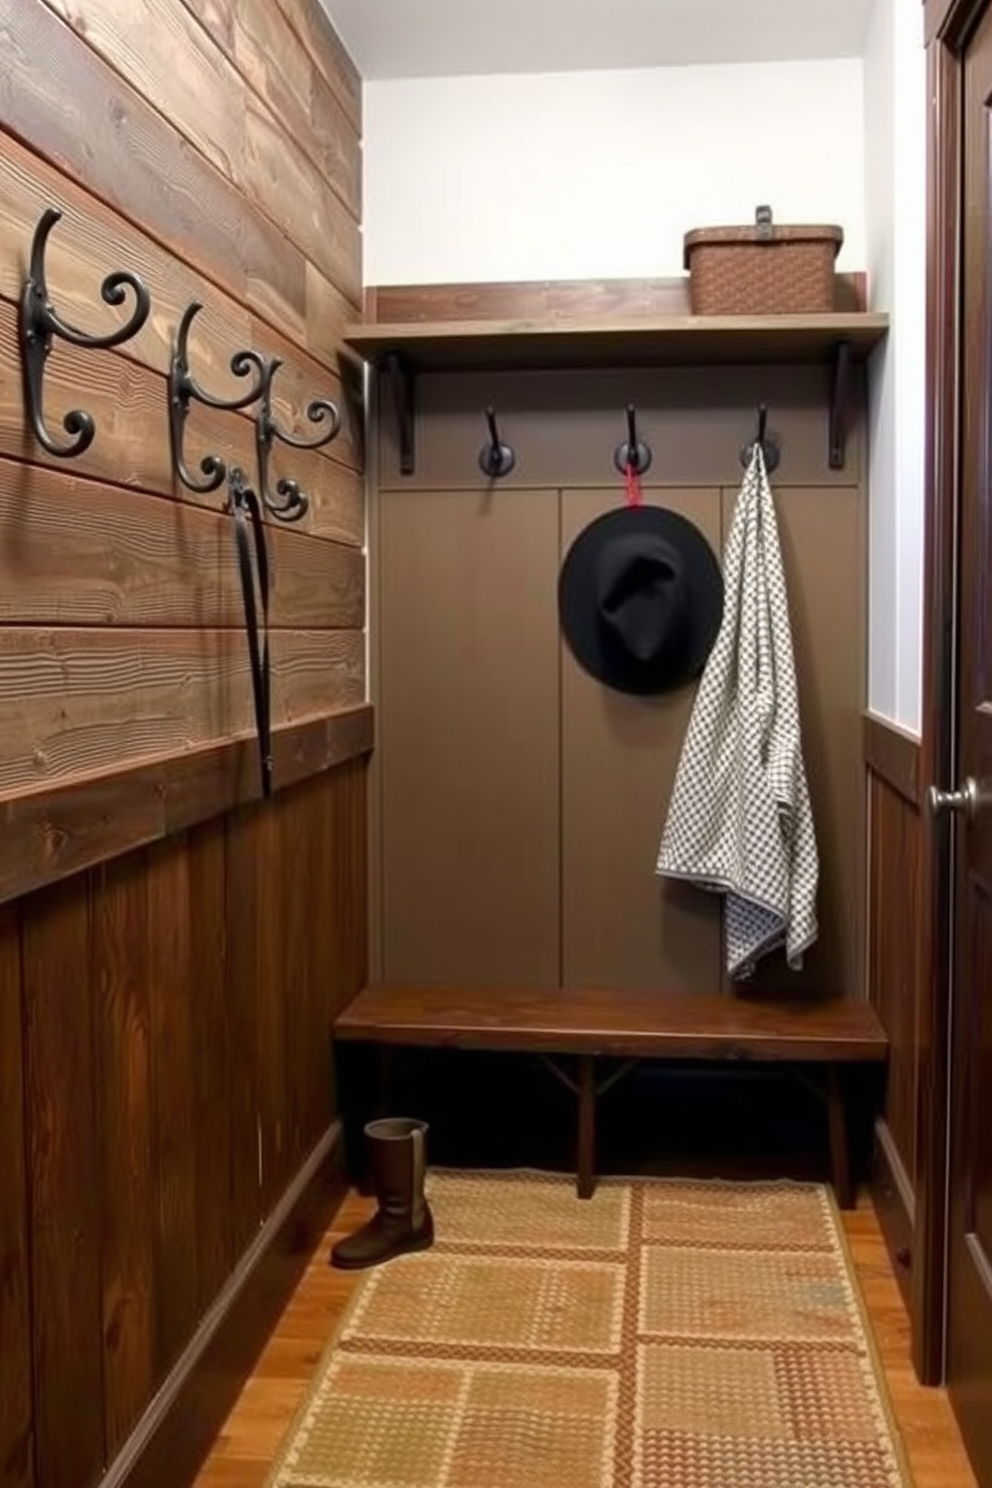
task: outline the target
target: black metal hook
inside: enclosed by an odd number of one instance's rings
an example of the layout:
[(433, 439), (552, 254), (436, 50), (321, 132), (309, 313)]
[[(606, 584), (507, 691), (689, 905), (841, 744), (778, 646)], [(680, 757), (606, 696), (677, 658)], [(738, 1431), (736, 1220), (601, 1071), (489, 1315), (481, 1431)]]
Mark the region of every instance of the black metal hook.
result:
[(80, 455), (90, 446), (95, 435), (95, 423), (91, 414), (81, 409), (70, 410), (63, 416), (63, 427), (72, 440), (67, 446), (56, 443), (45, 427), (43, 407), (44, 368), (55, 335), (83, 349), (110, 349), (123, 343), (138, 333), (147, 319), (150, 309), (150, 293), (136, 274), (126, 270), (110, 273), (102, 282), (100, 296), (107, 305), (118, 306), (126, 302), (128, 289), (135, 297), (135, 308), (128, 322), (104, 336), (94, 336), (64, 322), (57, 314), (50, 300), (45, 274), (45, 254), (50, 233), (62, 216), (61, 210), (51, 207), (45, 210), (36, 227), (31, 246), (28, 275), (22, 289), (19, 318), (19, 337), (24, 375), (26, 404), (33, 433), (39, 444), (52, 456), (68, 458)]
[(276, 497), (270, 493), (268, 470), (271, 447), (275, 439), (291, 447), (302, 450), (316, 450), (330, 443), (341, 430), (341, 417), (337, 406), (328, 399), (314, 399), (307, 405), (306, 417), (313, 424), (328, 424), (327, 428), (315, 438), (307, 439), (288, 432), (279, 426), (271, 410), (271, 389), (274, 375), (283, 362), (278, 357), (265, 361), (260, 406), (256, 418), (256, 445), (259, 491), (264, 506), (279, 520), (289, 522), (299, 520), (309, 509), (309, 500), (297, 481), (289, 478), (280, 478), (276, 484)]
[(740, 458), (742, 466), (746, 469), (750, 464), (756, 446), (760, 446), (763, 451), (766, 469), (770, 473), (777, 469), (781, 458), (780, 443), (766, 433), (767, 427), (768, 410), (766, 405), (760, 404), (758, 408), (758, 428), (755, 440), (747, 442), (741, 447)]
[(514, 469), (516, 458), (514, 449), (501, 441), (494, 408), (490, 405), (485, 412), (489, 433), (489, 441), (481, 450), (479, 456), (479, 464), (483, 473), (493, 480), (507, 476)]
[(198, 481), (186, 466), (183, 450), (185, 422), (193, 399), (213, 409), (228, 411), (239, 410), (258, 399), (262, 392), (264, 379), (264, 363), (255, 351), (241, 350), (231, 356), (230, 366), (233, 376), (244, 378), (256, 370), (259, 380), (246, 393), (232, 400), (224, 400), (207, 393), (195, 380), (188, 368), (188, 339), (193, 320), (203, 307), (201, 303), (194, 301), (186, 307), (178, 327), (169, 371), (168, 384), (170, 449), (174, 472), (185, 487), (199, 494), (206, 494), (217, 489), (225, 479), (226, 469), (224, 461), (216, 454), (205, 455), (200, 462), (200, 469), (206, 480)]
[(633, 404), (628, 404), (626, 412), (628, 436), (626, 441), (619, 445), (614, 454), (614, 462), (618, 470), (625, 475), (629, 469), (639, 475), (645, 473), (650, 467), (653, 457), (650, 447), (638, 438), (636, 408)]

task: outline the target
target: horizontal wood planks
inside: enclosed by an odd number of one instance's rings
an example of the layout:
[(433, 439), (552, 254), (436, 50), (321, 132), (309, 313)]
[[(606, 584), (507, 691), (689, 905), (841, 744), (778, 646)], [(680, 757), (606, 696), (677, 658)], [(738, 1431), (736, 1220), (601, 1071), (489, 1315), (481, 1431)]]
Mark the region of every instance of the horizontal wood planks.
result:
[[(118, 762), (182, 752), (249, 731), (253, 726), (250, 664), (244, 635), (238, 630), (75, 628), (32, 629), (0, 627), (0, 790), (5, 796), (72, 778), (110, 774)], [(275, 727), (359, 705), (364, 697), (364, 638), (359, 631), (278, 631), (272, 633), (272, 720)]]
[[(49, 791), (32, 791), (0, 804), (0, 901), (9, 900), (135, 848), (155, 841), (260, 798), (257, 744), (253, 736), (246, 736), (179, 755), (159, 755), (122, 771), (83, 780), (75, 779)], [(276, 790), (368, 754), (373, 744), (372, 708), (364, 705), (276, 730), (272, 740)]]
[[(7, 227), (0, 255), (0, 426), (0, 795), (127, 771), (141, 761), (237, 738), (253, 727), (242, 603), (224, 489), (203, 496), (189, 492), (174, 477), (168, 437), (167, 373), (177, 323), (191, 300), (203, 303), (190, 340), (191, 373), (206, 390), (224, 398), (245, 389), (231, 374), (231, 357), (244, 348), (278, 359), (272, 407), (281, 429), (312, 433), (305, 413), (313, 399), (330, 399), (342, 410), (342, 433), (321, 452), (274, 445), (270, 480), (297, 479), (310, 500), (308, 516), (291, 529), (268, 523), (273, 581), (273, 714), (277, 727), (340, 711), (364, 699), (363, 437), (353, 361), (339, 361), (339, 329), (360, 301), (361, 127), (358, 90), (328, 21), (317, 11), (210, 0), (25, 0), (0, 16), (5, 66), (0, 85), (0, 185)], [(71, 464), (50, 460), (28, 431), (19, 361), (17, 310), (32, 232), (45, 208), (62, 209), (47, 259), (48, 290), (61, 316), (95, 333), (110, 330), (120, 313), (100, 302), (104, 275), (124, 267), (141, 275), (153, 308), (139, 336), (114, 351), (88, 351), (57, 340), (46, 368), (44, 412), (53, 431), (73, 407), (91, 412), (98, 430), (90, 450)], [(185, 433), (189, 468), (209, 453), (255, 474), (254, 408), (229, 413), (193, 403)]]
[[(191, 628), (243, 628), (244, 621), (233, 524), (226, 514), (116, 490), (79, 477), (70, 469), (23, 465), (0, 456), (0, 533), (10, 555), (0, 587), (0, 624)], [(345, 544), (316, 542), (293, 530), (272, 525), (268, 533), (271, 585), (270, 624), (273, 628), (362, 630), (365, 612), (365, 567), (361, 551)]]
[(263, 806), (250, 806), (72, 878), (0, 910), (0, 1159), (4, 1164), (0, 1209), (0, 1481), (4, 1488), (89, 1488), (122, 1447), (245, 1250), (335, 1120), (329, 1056), (331, 1020), (364, 979), (364, 897), (340, 881), (360, 883), (365, 861), (365, 762), (358, 760), (302, 782)]

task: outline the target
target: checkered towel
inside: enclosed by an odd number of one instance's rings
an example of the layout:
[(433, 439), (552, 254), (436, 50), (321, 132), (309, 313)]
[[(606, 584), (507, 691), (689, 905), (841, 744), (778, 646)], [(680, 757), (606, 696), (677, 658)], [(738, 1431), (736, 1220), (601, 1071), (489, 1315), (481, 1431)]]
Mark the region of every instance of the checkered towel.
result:
[(818, 853), (801, 747), (799, 710), (786, 590), (773, 499), (761, 447), (757, 443), (737, 503), (724, 557), (725, 605), (721, 629), (702, 676), (683, 747), (657, 863), (658, 875), (684, 879), (725, 895), (726, 966), (732, 979), (750, 977), (759, 958), (784, 944), (790, 969), (801, 970), (804, 952), (817, 938)]

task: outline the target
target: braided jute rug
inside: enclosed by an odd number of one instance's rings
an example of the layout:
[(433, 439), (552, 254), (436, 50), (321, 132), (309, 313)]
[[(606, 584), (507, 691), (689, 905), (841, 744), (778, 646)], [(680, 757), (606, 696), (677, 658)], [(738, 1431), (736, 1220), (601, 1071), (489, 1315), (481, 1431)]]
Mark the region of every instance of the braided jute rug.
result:
[(820, 1185), (675, 1181), (601, 1181), (592, 1200), (579, 1201), (570, 1180), (531, 1174), (491, 1175), (433, 1172), (428, 1183), (438, 1239), (433, 1250), (366, 1272), (269, 1478), (271, 1488), (911, 1488), (832, 1196)]

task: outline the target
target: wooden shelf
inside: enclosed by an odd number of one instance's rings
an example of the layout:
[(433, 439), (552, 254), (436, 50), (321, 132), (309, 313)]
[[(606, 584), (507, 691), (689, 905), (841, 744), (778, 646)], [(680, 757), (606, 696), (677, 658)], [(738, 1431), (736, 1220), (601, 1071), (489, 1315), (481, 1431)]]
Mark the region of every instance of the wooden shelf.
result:
[(885, 314), (832, 313), (806, 316), (783, 315), (715, 317), (674, 316), (628, 319), (465, 321), (346, 325), (344, 344), (373, 365), (398, 355), (409, 372), (505, 369), (561, 369), (583, 367), (746, 364), (751, 363), (832, 363), (839, 342), (846, 342), (854, 359), (863, 359), (886, 336), (889, 321)]
[(753, 364), (825, 364), (833, 368), (830, 401), (830, 468), (843, 468), (849, 362), (864, 359), (888, 332), (887, 315), (851, 312), (803, 316), (788, 315), (703, 317), (684, 315), (622, 319), (571, 319), (423, 322), (345, 326), (344, 342), (351, 352), (389, 371), (398, 422), (401, 473), (409, 475), (415, 470), (416, 377), (425, 372), (488, 370), (561, 370), (581, 368), (744, 365)]

